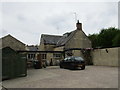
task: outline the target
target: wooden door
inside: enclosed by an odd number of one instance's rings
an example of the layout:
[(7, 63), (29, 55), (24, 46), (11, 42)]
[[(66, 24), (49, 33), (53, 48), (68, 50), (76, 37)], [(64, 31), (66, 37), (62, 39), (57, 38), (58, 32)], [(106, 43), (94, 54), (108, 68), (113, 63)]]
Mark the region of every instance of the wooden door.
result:
[(42, 61), (41, 54), (38, 54), (37, 56), (37, 60), (40, 61), (40, 66), (42, 69)]

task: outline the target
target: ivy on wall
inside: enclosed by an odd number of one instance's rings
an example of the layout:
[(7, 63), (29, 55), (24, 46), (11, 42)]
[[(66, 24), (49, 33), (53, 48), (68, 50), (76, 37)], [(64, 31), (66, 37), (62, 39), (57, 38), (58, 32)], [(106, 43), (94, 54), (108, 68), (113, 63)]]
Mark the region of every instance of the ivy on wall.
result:
[(91, 49), (82, 49), (81, 51), (86, 61), (86, 64), (89, 65), (93, 65), (91, 53)]

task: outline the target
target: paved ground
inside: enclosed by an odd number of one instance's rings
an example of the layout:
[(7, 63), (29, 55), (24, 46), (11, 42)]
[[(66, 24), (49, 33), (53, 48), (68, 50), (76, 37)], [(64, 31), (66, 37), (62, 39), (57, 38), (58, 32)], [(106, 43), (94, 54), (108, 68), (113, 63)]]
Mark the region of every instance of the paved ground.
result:
[(14, 79), (3, 81), (3, 86), (7, 87), (8, 88), (117, 88), (118, 86), (118, 68), (116, 67), (112, 67), (94, 66), (87, 66), (85, 70), (73, 70), (61, 69), (57, 66), (53, 66), (43, 69), (29, 69), (28, 72), (28, 76), (26, 77), (22, 77)]

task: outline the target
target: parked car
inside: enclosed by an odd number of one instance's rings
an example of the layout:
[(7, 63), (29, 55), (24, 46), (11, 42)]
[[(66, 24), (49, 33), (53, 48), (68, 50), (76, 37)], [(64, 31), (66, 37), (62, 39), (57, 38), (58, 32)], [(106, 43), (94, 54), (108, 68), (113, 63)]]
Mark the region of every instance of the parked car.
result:
[(85, 60), (83, 58), (75, 56), (70, 56), (72, 57), (68, 57), (61, 61), (60, 62), (60, 68), (74, 69), (80, 69), (84, 70), (85, 68)]
[(41, 64), (40, 61), (36, 60), (34, 60), (33, 63), (34, 68), (36, 69), (40, 69), (41, 68)]

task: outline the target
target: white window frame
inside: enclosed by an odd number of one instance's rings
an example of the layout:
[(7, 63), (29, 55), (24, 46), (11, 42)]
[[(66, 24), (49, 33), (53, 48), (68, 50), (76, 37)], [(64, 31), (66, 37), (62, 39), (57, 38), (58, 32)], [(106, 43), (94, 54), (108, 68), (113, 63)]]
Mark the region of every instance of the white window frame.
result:
[(41, 58), (42, 60), (46, 60), (47, 58), (47, 54), (45, 53), (41, 53)]
[(62, 54), (60, 53), (53, 53), (53, 58), (61, 58), (62, 56)]
[(35, 59), (36, 55), (35, 53), (28, 53), (27, 58), (30, 59)]

